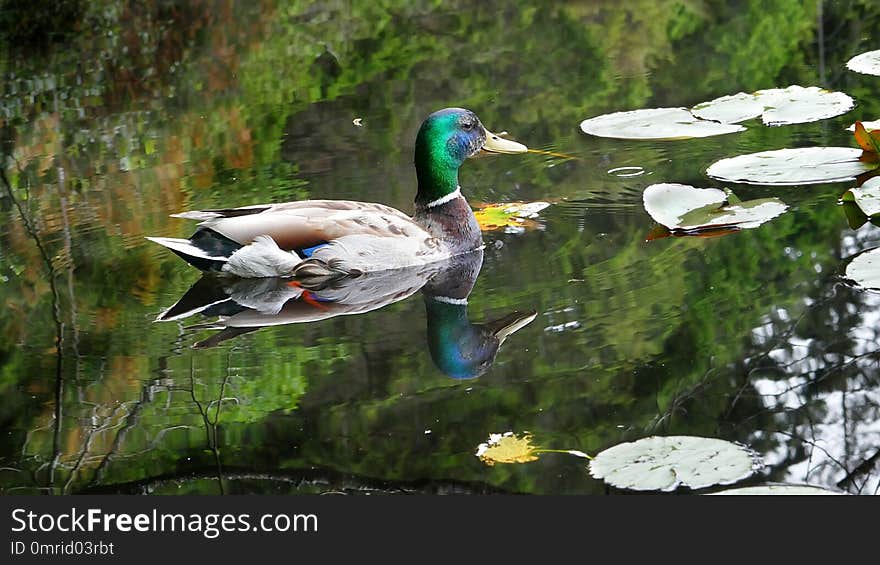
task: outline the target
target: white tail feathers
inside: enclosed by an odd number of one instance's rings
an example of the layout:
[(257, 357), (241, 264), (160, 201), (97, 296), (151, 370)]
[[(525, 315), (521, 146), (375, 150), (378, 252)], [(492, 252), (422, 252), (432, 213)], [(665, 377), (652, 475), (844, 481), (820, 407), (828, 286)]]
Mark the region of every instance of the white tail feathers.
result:
[(220, 214), (215, 212), (205, 211), (189, 211), (187, 212), (172, 214), (169, 217), (173, 217), (186, 219), (204, 221), (216, 218), (224, 217)]
[(214, 261), (226, 261), (227, 258), (220, 256), (214, 256), (209, 254), (200, 248), (194, 245), (188, 239), (157, 237), (146, 237), (146, 239), (188, 256), (203, 259)]
[(298, 255), (280, 249), (276, 242), (269, 235), (262, 235), (256, 237), (252, 243), (232, 253), (222, 271), (241, 277), (253, 278), (260, 277), (281, 277), (290, 276), (297, 265), (302, 261)]

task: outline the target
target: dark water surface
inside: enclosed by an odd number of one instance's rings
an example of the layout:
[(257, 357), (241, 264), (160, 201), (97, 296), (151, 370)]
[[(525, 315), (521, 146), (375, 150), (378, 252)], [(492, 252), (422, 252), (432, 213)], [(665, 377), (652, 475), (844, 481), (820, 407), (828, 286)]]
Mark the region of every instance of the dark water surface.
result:
[[(869, 224), (851, 230), (837, 199), (850, 184), (783, 187), (731, 186), (742, 199), (779, 196), (790, 211), (759, 228), (721, 237), (644, 240), (654, 224), (641, 205), (642, 189), (657, 181), (721, 187), (703, 173), (718, 158), (769, 149), (818, 145), (854, 146), (848, 124), (880, 118), (880, 78), (850, 73), (843, 65), (852, 55), (880, 47), (880, 4), (867, 1), (723, 1), (463, 2), (112, 2), (97, 0), (48, 9), (6, 7), (0, 64), (0, 145), (8, 185), (0, 186), (0, 492), (306, 493), (326, 491), (608, 493), (578, 458), (550, 453), (529, 464), (485, 466), (473, 453), (491, 433), (529, 431), (540, 446), (593, 452), (648, 435), (694, 434), (748, 443), (769, 465), (746, 484), (791, 481), (872, 494), (880, 488), (880, 295), (854, 289), (840, 278), (848, 257), (880, 243), (880, 230)], [(194, 222), (168, 217), (183, 210), (315, 198), (345, 198), (386, 203), (410, 213), (416, 188), (412, 157), (415, 133), (426, 114), (449, 105), (472, 108), (491, 130), (505, 130), (530, 147), (575, 155), (574, 161), (534, 154), (469, 160), (462, 169), (462, 188), (472, 203), (548, 199), (560, 202), (542, 212), (541, 229), (518, 233), (489, 232), (485, 253), (467, 305), (436, 304), (428, 290), (369, 312), (259, 329), (207, 347), (192, 347), (218, 330), (188, 328), (204, 315), (163, 323), (153, 321), (200, 279), (197, 271), (143, 236), (187, 237)], [(772, 129), (751, 121), (744, 133), (691, 141), (631, 142), (590, 137), (578, 131), (580, 120), (606, 112), (647, 107), (688, 106), (725, 94), (794, 84), (839, 88), (859, 103), (844, 117)], [(516, 311), (538, 313), (533, 321), (508, 338), (481, 376), (463, 380), (442, 348), (447, 341), (478, 339), (480, 326)], [(636, 177), (608, 172), (620, 167), (640, 167)]]

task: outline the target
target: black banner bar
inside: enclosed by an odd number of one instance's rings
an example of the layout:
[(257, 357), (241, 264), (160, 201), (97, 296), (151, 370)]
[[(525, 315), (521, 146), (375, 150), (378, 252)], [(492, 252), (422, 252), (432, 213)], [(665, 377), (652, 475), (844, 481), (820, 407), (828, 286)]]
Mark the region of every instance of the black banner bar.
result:
[(815, 531), (822, 531), (822, 539), (858, 545), (877, 529), (871, 516), (856, 517), (874, 509), (869, 497), (682, 497), (670, 496), (578, 497), (474, 496), (320, 496), (144, 497), (118, 496), (0, 497), (3, 563), (49, 563), (87, 560), (129, 563), (171, 558), (175, 563), (195, 554), (200, 559), (241, 560), (289, 558), (358, 559), (395, 555), (408, 562), (425, 558), (455, 558), (468, 563), (481, 559), (520, 559), (526, 553), (548, 556), (568, 554), (590, 560), (610, 550), (616, 558), (659, 558), (661, 553), (696, 551), (696, 547), (709, 542), (725, 544), (724, 555), (754, 552), (756, 548), (784, 550), (785, 556), (814, 544), (808, 554), (815, 558), (825, 545), (816, 546)]

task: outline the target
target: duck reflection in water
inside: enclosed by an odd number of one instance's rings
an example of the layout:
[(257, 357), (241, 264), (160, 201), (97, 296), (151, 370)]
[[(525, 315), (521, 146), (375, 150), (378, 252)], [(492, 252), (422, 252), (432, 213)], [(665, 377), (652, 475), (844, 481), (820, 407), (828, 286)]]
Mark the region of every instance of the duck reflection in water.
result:
[(514, 312), (495, 320), (476, 325), (468, 319), (468, 299), (482, 266), (483, 253), (480, 249), (446, 261), (417, 267), (376, 272), (308, 286), (301, 282), (282, 278), (242, 279), (204, 275), (172, 306), (158, 317), (156, 321), (176, 321), (198, 314), (216, 321), (188, 326), (188, 330), (217, 330), (213, 335), (193, 345), (197, 348), (213, 347), (229, 339), (269, 326), (318, 321), (336, 316), (366, 313), (405, 299), (421, 289), (426, 307), (428, 348), (434, 364), (445, 374), (458, 380), (479, 377), (491, 367), (500, 347), (509, 336), (535, 319), (536, 311)]

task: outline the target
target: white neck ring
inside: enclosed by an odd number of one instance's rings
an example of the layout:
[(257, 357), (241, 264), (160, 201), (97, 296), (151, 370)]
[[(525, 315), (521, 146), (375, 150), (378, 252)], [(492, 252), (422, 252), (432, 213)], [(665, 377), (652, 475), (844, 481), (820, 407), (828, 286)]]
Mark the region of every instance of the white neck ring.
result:
[(431, 298), (436, 301), (452, 305), (467, 305), (468, 303), (467, 298), (455, 298), (443, 296), (432, 296)]
[(425, 208), (431, 208), (443, 205), (457, 198), (462, 197), (460, 186), (458, 186), (454, 191), (444, 196), (433, 201), (429, 202), (425, 204)]

